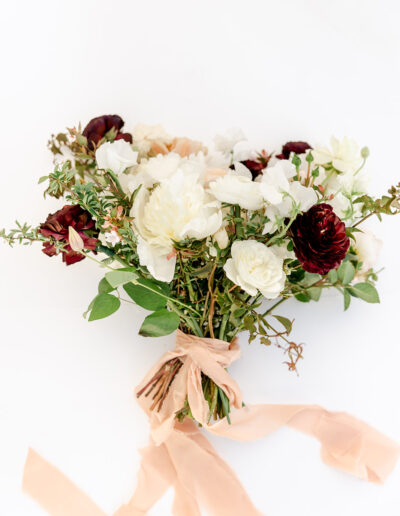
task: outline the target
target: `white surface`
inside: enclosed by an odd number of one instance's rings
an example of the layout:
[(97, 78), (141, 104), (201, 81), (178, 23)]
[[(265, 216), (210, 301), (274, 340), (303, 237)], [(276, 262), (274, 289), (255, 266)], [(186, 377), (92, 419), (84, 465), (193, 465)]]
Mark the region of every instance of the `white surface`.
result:
[[(45, 144), (50, 133), (105, 113), (119, 113), (131, 128), (136, 122), (163, 123), (172, 133), (206, 139), (226, 128), (239, 125), (258, 144), (272, 151), (291, 138), (325, 142), (331, 134), (352, 136), (371, 149), (372, 192), (379, 194), (400, 178), (398, 161), (400, 105), (398, 2), (353, 0), (327, 1), (140, 1), (12, 1), (3, 4), (0, 38), (2, 57), (0, 144), (1, 154), (0, 226), (11, 227), (15, 218), (39, 222), (62, 204), (52, 199), (44, 203), (37, 177), (48, 173), (51, 161)], [(132, 494), (139, 458), (137, 450), (147, 442), (147, 421), (132, 397), (133, 388), (161, 353), (173, 345), (173, 337), (147, 340), (136, 335), (145, 312), (128, 305), (111, 318), (89, 324), (80, 316), (93, 296), (102, 273), (88, 261), (66, 268), (59, 259), (43, 256), (39, 247), (10, 249), (0, 245), (1, 280), (0, 411), (0, 515), (8, 516), (41, 516), (45, 513), (19, 490), (26, 450), (30, 444), (75, 481), (109, 514)], [(341, 299), (332, 294), (317, 304), (288, 303), (280, 313), (296, 316), (294, 338), (307, 343), (299, 377), (286, 371), (280, 351), (242, 340), (243, 358), (230, 369), (242, 387), (246, 402), (309, 402), (351, 412), (395, 438), (400, 439), (398, 301), (399, 218), (386, 218), (378, 230), (385, 244), (381, 262), (385, 265), (379, 284), (382, 303), (378, 306), (357, 302), (344, 314)], [(270, 516), (398, 515), (400, 511), (400, 466), (383, 488), (366, 484), (321, 464), (317, 442), (286, 429), (260, 442), (241, 444), (213, 437), (212, 442), (239, 475), (258, 508)], [(171, 493), (152, 511), (153, 516), (169, 515)]]

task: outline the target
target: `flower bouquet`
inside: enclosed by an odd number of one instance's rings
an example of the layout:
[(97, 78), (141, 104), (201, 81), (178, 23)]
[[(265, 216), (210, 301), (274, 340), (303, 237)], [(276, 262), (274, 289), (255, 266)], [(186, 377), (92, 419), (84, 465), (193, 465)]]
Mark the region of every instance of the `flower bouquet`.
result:
[[(257, 439), (286, 424), (321, 440), (323, 461), (371, 481), (382, 483), (395, 465), (399, 450), (396, 444), (364, 423), (344, 413), (329, 412), (319, 406), (277, 405), (245, 406), (239, 387), (226, 369), (240, 354), (236, 336), (246, 330), (252, 343), (257, 337), (264, 346), (276, 345), (282, 349), (288, 369), (296, 371), (304, 349), (290, 338), (293, 321), (279, 314), (278, 306), (292, 297), (303, 303), (319, 301), (323, 289), (334, 288), (342, 294), (345, 311), (354, 297), (370, 303), (379, 303), (374, 265), (380, 241), (362, 225), (370, 217), (400, 213), (400, 183), (381, 198), (372, 198), (367, 192), (365, 165), (370, 151), (351, 140), (332, 138), (330, 147), (310, 145), (301, 141), (286, 143), (279, 153), (254, 149), (239, 130), (216, 136), (212, 147), (186, 138), (171, 137), (161, 126), (137, 125), (132, 133), (123, 132), (124, 121), (118, 115), (106, 115), (92, 119), (82, 131), (80, 126), (52, 136), (48, 145), (54, 156), (55, 170), (38, 181), (46, 184), (45, 194), (68, 203), (36, 227), (18, 223), (16, 228), (0, 234), (9, 244), (41, 242), (46, 256), (60, 256), (67, 266), (87, 258), (97, 263), (105, 272), (98, 286), (98, 291), (84, 315), (91, 321), (111, 316), (125, 302), (136, 304), (149, 311), (138, 332), (145, 337), (158, 337), (176, 332), (176, 348), (164, 355), (139, 385), (135, 393), (151, 422), (151, 443), (144, 452), (137, 490), (131, 501), (117, 512), (118, 516), (145, 514), (170, 484), (174, 486), (176, 494), (173, 511), (176, 516), (198, 516), (203, 505), (214, 515), (260, 515), (247, 496), (231, 469), (220, 459), (198, 428), (239, 440)], [(54, 516), (99, 515), (103, 514), (89, 499), (44, 460), (30, 450), (25, 470), (24, 488)]]

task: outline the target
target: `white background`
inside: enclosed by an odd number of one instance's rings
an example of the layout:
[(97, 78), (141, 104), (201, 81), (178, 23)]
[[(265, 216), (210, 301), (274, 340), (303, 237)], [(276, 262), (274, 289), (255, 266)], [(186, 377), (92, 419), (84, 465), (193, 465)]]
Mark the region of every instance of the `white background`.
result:
[[(399, 161), (399, 5), (397, 1), (336, 0), (198, 1), (42, 1), (15, 0), (2, 4), (1, 23), (0, 139), (1, 153), (0, 226), (11, 227), (15, 218), (38, 223), (63, 204), (53, 199), (44, 202), (36, 179), (50, 171), (51, 159), (45, 144), (50, 133), (106, 113), (122, 114), (128, 129), (138, 122), (161, 123), (172, 133), (207, 140), (216, 132), (239, 125), (258, 146), (276, 151), (288, 139), (326, 142), (330, 134), (351, 136), (370, 147), (371, 192), (379, 195), (400, 178)], [(0, 447), (0, 514), (6, 516), (41, 516), (45, 513), (19, 490), (28, 445), (34, 447), (84, 489), (110, 515), (133, 491), (139, 459), (138, 449), (147, 443), (148, 423), (132, 397), (133, 388), (159, 356), (173, 345), (173, 337), (146, 339), (136, 336), (145, 312), (128, 304), (111, 318), (89, 324), (80, 316), (94, 295), (102, 272), (87, 260), (66, 269), (60, 259), (43, 256), (39, 247), (10, 249), (1, 244)], [(230, 371), (242, 387), (246, 403), (265, 402), (319, 403), (331, 409), (349, 411), (396, 439), (400, 439), (399, 382), (399, 220), (387, 217), (381, 225), (374, 224), (385, 244), (380, 262), (386, 266), (378, 283), (382, 301), (378, 306), (355, 301), (347, 313), (342, 312), (342, 300), (332, 292), (318, 304), (287, 303), (280, 312), (296, 317), (294, 339), (307, 342), (299, 377), (285, 369), (281, 352), (241, 339), (243, 357)], [(309, 516), (400, 515), (400, 466), (383, 488), (368, 484), (325, 466), (319, 459), (319, 444), (286, 428), (260, 442), (245, 444), (212, 437), (212, 443), (237, 472), (258, 508), (270, 516), (305, 515)], [(169, 515), (171, 493), (152, 512), (153, 516)]]

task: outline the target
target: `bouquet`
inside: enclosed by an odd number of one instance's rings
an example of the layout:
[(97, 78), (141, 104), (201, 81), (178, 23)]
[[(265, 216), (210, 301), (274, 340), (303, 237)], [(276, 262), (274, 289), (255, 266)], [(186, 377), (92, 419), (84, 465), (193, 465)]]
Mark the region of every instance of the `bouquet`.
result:
[[(303, 303), (318, 302), (323, 289), (334, 288), (342, 294), (344, 310), (349, 308), (352, 298), (378, 304), (376, 258), (381, 242), (363, 226), (367, 218), (400, 213), (400, 182), (379, 199), (368, 194), (365, 167), (370, 152), (366, 146), (360, 150), (354, 140), (331, 138), (330, 146), (312, 146), (304, 141), (287, 142), (278, 153), (271, 149), (254, 149), (238, 129), (216, 136), (211, 147), (184, 137), (172, 137), (160, 126), (137, 125), (132, 133), (124, 132), (124, 121), (117, 115), (104, 115), (91, 120), (82, 131), (81, 125), (51, 137), (49, 147), (54, 156), (54, 171), (38, 180), (46, 185), (45, 194), (59, 199), (62, 207), (37, 226), (18, 223), (12, 231), (1, 230), (0, 236), (10, 244), (40, 242), (47, 257), (59, 256), (68, 267), (88, 257), (105, 271), (93, 300), (84, 315), (91, 321), (111, 316), (125, 302), (136, 304), (149, 311), (138, 332), (147, 338), (177, 333), (176, 349), (163, 356), (135, 391), (151, 422), (151, 443), (144, 456), (136, 495), (117, 515), (145, 514), (168, 485), (176, 486), (175, 515), (200, 515), (199, 503), (204, 505), (214, 514), (259, 515), (228, 466), (217, 455), (199, 431), (199, 425), (216, 434), (242, 440), (260, 437), (286, 423), (321, 440), (324, 461), (371, 481), (382, 482), (393, 467), (399, 451), (396, 444), (348, 414), (329, 412), (317, 406), (269, 405), (245, 406), (238, 386), (226, 369), (241, 354), (235, 336), (244, 331), (265, 346), (276, 345), (282, 349), (288, 369), (296, 372), (304, 347), (290, 339), (293, 321), (279, 314), (278, 306), (293, 297)], [(82, 501), (63, 476), (32, 451), (28, 458), (23, 486), (53, 514), (89, 514)], [(58, 513), (39, 485), (46, 475), (62, 485), (70, 512)], [(212, 485), (224, 486), (216, 497)]]

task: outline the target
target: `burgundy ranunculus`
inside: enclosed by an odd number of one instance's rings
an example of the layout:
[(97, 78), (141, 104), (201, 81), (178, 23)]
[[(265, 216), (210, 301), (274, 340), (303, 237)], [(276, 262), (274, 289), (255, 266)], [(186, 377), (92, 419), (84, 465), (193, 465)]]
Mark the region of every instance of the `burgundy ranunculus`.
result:
[[(64, 247), (65, 251), (61, 253), (63, 261), (68, 265), (73, 264), (85, 258), (81, 253), (73, 251), (68, 242), (69, 226), (71, 226), (76, 230), (83, 240), (85, 249), (91, 250), (95, 250), (98, 242), (97, 238), (87, 236), (85, 232), (87, 230), (97, 233), (95, 229), (95, 224), (89, 213), (81, 208), (79, 205), (67, 205), (53, 214), (49, 214), (45, 222), (40, 225), (39, 233), (46, 237), (51, 237), (54, 239), (68, 244)], [(57, 254), (57, 250), (54, 245), (49, 242), (43, 242), (43, 252), (49, 256), (53, 256)]]
[(302, 154), (306, 152), (306, 150), (313, 148), (306, 142), (298, 141), (296, 142), (287, 142), (282, 148), (281, 154), (277, 155), (276, 154), (276, 158), (281, 159), (289, 159), (291, 153)]
[(82, 134), (87, 138), (89, 147), (94, 149), (107, 132), (114, 128), (117, 132), (115, 140), (122, 139), (132, 144), (132, 135), (120, 132), (125, 123), (119, 115), (104, 115), (95, 118), (90, 121), (85, 128)]
[(266, 166), (267, 165), (259, 161), (253, 160), (246, 160), (241, 162), (241, 163), (249, 169), (252, 175), (253, 182), (259, 175), (260, 175)]
[(312, 206), (307, 212), (298, 215), (290, 228), (290, 235), (292, 238), (294, 246), (294, 251), (304, 270), (311, 273), (317, 273), (323, 275), (327, 274), (332, 269), (338, 267), (344, 258), (349, 247), (350, 241), (345, 232), (345, 225), (335, 213), (330, 205), (323, 203)]

